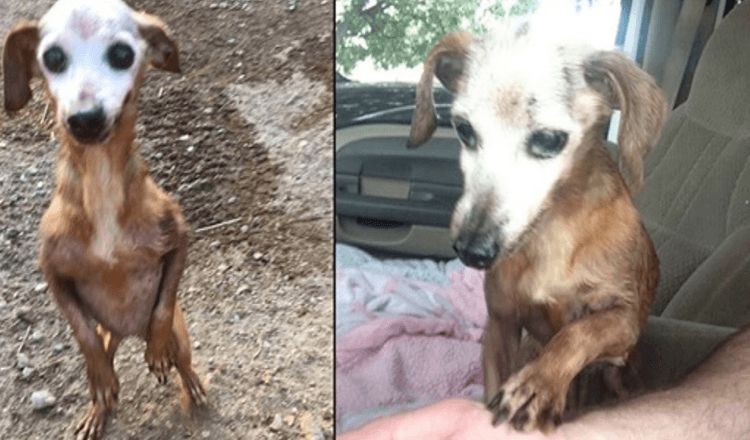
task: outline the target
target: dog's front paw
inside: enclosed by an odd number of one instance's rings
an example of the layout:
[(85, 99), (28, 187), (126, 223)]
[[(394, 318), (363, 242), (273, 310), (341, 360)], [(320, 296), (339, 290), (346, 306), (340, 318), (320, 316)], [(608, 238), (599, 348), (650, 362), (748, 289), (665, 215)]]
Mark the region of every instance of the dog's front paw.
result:
[(563, 412), (565, 408), (566, 386), (539, 373), (532, 364), (525, 367), (509, 379), (495, 396), (488, 404), (488, 408), (493, 414), (493, 426), (508, 420), (517, 431), (526, 432), (538, 429), (546, 433), (550, 432), (561, 423)]
[(145, 354), (145, 359), (150, 371), (155, 374), (160, 384), (166, 384), (167, 380), (168, 374), (174, 364), (176, 348), (173, 340), (164, 341), (159, 338), (151, 338), (147, 343)]

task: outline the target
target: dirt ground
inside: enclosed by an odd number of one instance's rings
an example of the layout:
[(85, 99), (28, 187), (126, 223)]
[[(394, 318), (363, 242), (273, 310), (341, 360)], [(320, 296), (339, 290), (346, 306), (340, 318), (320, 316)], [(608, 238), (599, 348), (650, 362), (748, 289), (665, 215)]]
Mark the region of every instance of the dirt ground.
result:
[[(333, 0), (237, 0), (130, 0), (129, 5), (156, 14), (168, 23), (180, 45), (182, 75), (150, 71), (140, 96), (138, 134), (144, 156), (156, 181), (178, 199), (192, 228), (189, 261), (179, 291), (193, 343), (194, 366), (206, 386), (211, 406), (190, 416), (181, 408), (177, 372), (171, 372), (169, 385), (160, 387), (143, 360), (144, 343), (136, 338), (126, 339), (114, 360), (121, 386), (118, 408), (107, 423), (104, 439), (161, 439), (332, 438), (332, 156)], [(89, 403), (84, 362), (68, 326), (50, 298), (35, 262), (38, 248), (36, 228), (51, 195), (57, 146), (49, 131), (50, 118), (37, 80), (33, 102), (12, 118), (0, 113), (0, 439), (42, 439), (69, 438)], [(22, 18), (39, 18), (53, 2), (49, 0), (0, 0), (0, 33)], [(44, 410), (32, 410), (30, 395), (47, 390), (56, 402)]]

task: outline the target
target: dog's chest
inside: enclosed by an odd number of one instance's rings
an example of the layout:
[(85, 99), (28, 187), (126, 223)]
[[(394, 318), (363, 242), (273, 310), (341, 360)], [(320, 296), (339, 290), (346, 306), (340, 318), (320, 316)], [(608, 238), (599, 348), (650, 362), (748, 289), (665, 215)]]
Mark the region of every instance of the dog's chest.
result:
[(91, 162), (91, 171), (84, 176), (84, 206), (93, 224), (93, 234), (89, 246), (90, 252), (98, 258), (109, 263), (115, 263), (115, 251), (118, 246), (127, 246), (128, 237), (123, 236), (122, 229), (118, 222), (118, 217), (123, 206), (124, 190), (122, 182), (112, 177), (113, 173), (109, 161), (106, 157), (99, 157)]
[(576, 293), (584, 282), (581, 272), (571, 265), (571, 252), (573, 244), (563, 229), (561, 234), (546, 239), (530, 259), (532, 263), (530, 268), (519, 279), (518, 288), (530, 303), (541, 304), (559, 302)]
[(157, 299), (163, 268), (162, 258), (166, 241), (163, 232), (157, 223), (150, 226), (122, 224), (125, 210), (136, 208), (124, 206), (125, 191), (122, 181), (115, 178), (105, 157), (91, 163), (91, 170), (84, 178), (84, 205), (92, 230), (86, 251), (99, 276), (78, 277), (75, 281), (77, 293), (94, 318), (114, 333), (123, 336), (141, 333), (147, 328), (154, 305)]
[(116, 236), (107, 231), (101, 235), (101, 242), (92, 241), (89, 248), (93, 254), (97, 245), (105, 247), (96, 250), (104, 250), (107, 257), (112, 259), (113, 267), (121, 268), (123, 277), (121, 281), (117, 272), (111, 273), (105, 270), (102, 277), (95, 281), (78, 282), (79, 293), (87, 297), (92, 304), (97, 304), (101, 298), (108, 298), (95, 313), (98, 321), (120, 336), (138, 334), (146, 330), (155, 304), (157, 300), (163, 272), (163, 264), (161, 258), (163, 250), (159, 244), (163, 242), (160, 227), (155, 226), (134, 232), (118, 230)]
[[(124, 231), (117, 225), (117, 236), (105, 230), (100, 236), (100, 241), (92, 240), (89, 246), (90, 253), (101, 259), (103, 269), (98, 277), (76, 281), (78, 292), (91, 308), (92, 313), (98, 321), (115, 333), (121, 336), (139, 334), (146, 330), (156, 301), (163, 273), (163, 264), (161, 258), (162, 250), (155, 246), (162, 241), (160, 228), (156, 225), (136, 232)], [(100, 257), (100, 251), (105, 251), (103, 255), (108, 259)]]
[(568, 268), (561, 261), (556, 264), (551, 262), (544, 265), (533, 272), (529, 272), (526, 278), (522, 280), (521, 289), (524, 294), (528, 299), (530, 303), (541, 304), (558, 302), (565, 299), (576, 292), (579, 288), (582, 281), (576, 272)]
[[(106, 328), (121, 337), (140, 334), (146, 330), (150, 321), (152, 312), (158, 296), (158, 288), (160, 284), (163, 268), (161, 263), (156, 266), (132, 270), (123, 274), (115, 274), (113, 279), (75, 280), (76, 292), (94, 319)], [(123, 279), (116, 279), (123, 275)]]

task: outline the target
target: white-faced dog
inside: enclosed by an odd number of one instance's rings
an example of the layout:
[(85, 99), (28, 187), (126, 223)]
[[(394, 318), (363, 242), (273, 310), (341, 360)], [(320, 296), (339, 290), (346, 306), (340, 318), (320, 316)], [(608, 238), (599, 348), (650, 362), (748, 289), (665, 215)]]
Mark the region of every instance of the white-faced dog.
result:
[(81, 440), (101, 439), (107, 417), (118, 401), (119, 381), (114, 369), (114, 356), (122, 338), (134, 335), (146, 340), (145, 361), (160, 382), (165, 383), (173, 366), (180, 375), (184, 398), (191, 408), (207, 402), (204, 387), (193, 369), (189, 336), (177, 295), (188, 252), (188, 229), (179, 205), (150, 178), (135, 141), (138, 93), (148, 67), (179, 73), (179, 47), (164, 23), (155, 16), (133, 11), (121, 0), (60, 0), (37, 22), (23, 22), (14, 27), (5, 38), (3, 56), (4, 107), (10, 112), (22, 109), (31, 98), (30, 81), (35, 74), (42, 77), (49, 102), (55, 114), (55, 128), (60, 144), (55, 194), (40, 223), (40, 266), (52, 295), (70, 326), (85, 360), (92, 403), (76, 429)]
[[(501, 26), (482, 39), (465, 32), (448, 33), (429, 53), (418, 88), (409, 146), (425, 143), (436, 129), (432, 84), (433, 74), (455, 95), (452, 111), (454, 127), (462, 145), (461, 165), (465, 191), (456, 206), (451, 227), (454, 248), (464, 264), (486, 270), (485, 289), (489, 315), (483, 342), (483, 365), (485, 400), (498, 422), (508, 419), (517, 430), (550, 430), (561, 421), (570, 384), (583, 368), (599, 360), (621, 365), (627, 361), (646, 322), (659, 277), (658, 258), (632, 199), (632, 192), (640, 189), (644, 180), (643, 159), (656, 144), (668, 112), (665, 96), (651, 78), (620, 52), (596, 50), (586, 45), (551, 38), (546, 30), (531, 23)], [(622, 111), (618, 140), (620, 170), (605, 149), (602, 133), (614, 108)], [(521, 365), (518, 346), (523, 328), (545, 346), (538, 357), (526, 365)]]

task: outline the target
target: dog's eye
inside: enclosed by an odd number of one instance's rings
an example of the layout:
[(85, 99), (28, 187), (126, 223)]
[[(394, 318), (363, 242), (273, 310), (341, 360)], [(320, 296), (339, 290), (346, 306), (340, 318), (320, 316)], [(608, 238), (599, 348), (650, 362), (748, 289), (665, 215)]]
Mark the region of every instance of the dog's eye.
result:
[(459, 118), (455, 118), (453, 122), (456, 131), (461, 142), (465, 144), (470, 150), (476, 149), (476, 137), (473, 128), (470, 123), (464, 120)]
[(67, 65), (67, 57), (63, 50), (58, 46), (52, 46), (46, 50), (43, 54), (43, 62), (45, 66), (50, 72), (59, 74), (63, 72)]
[(107, 52), (107, 60), (111, 67), (120, 70), (125, 70), (131, 67), (134, 61), (134, 57), (135, 55), (133, 49), (129, 46), (123, 43), (118, 43), (111, 45)]
[(566, 132), (557, 130), (537, 130), (531, 134), (527, 140), (527, 150), (530, 155), (537, 158), (544, 159), (555, 157), (561, 152), (567, 143), (568, 135)]

